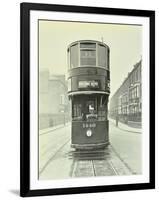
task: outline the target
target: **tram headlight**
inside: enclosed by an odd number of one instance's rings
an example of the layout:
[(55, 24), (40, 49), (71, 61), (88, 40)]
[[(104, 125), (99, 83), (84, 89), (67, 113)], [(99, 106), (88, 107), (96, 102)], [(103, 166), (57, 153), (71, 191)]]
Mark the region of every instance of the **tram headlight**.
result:
[(93, 136), (92, 135), (92, 131), (90, 129), (86, 131), (86, 135), (89, 137)]

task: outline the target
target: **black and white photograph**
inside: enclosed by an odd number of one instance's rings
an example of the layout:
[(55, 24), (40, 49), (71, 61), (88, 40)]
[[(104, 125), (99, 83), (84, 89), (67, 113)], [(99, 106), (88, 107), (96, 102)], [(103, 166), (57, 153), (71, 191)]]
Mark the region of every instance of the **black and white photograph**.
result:
[(28, 45), (29, 70), (25, 69), (29, 76), (29, 87), (30, 91), (29, 100), (29, 137), (23, 134), (22, 141), (27, 141), (27, 148), (30, 154), (25, 150), (29, 162), (21, 160), (22, 164), (26, 163), (29, 167), (29, 171), (25, 168), (29, 178), (23, 178), (25, 169), (22, 169), (22, 189), (29, 183), (29, 190), (44, 195), (43, 190), (47, 190), (46, 194), (75, 193), (91, 191), (105, 191), (124, 190), (126, 185), (130, 185), (126, 189), (154, 188), (154, 177), (152, 172), (154, 165), (153, 149), (154, 137), (150, 125), (150, 114), (153, 119), (150, 101), (153, 101), (153, 89), (150, 94), (150, 81), (153, 77), (153, 44), (151, 40), (153, 33), (153, 20), (150, 27), (150, 18), (153, 18), (153, 11), (140, 11), (126, 10), (125, 14), (112, 9), (95, 10), (85, 7), (53, 6), (37, 4), (37, 9), (35, 4), (21, 4), (23, 11), (30, 9), (28, 25), (29, 29), (29, 36), (24, 43)]
[[(79, 177), (113, 176), (124, 175), (142, 174), (142, 81), (141, 77), (142, 71), (142, 25), (108, 24), (51, 21), (39, 20), (39, 179), (55, 179)], [(65, 31), (65, 36), (62, 35)], [(135, 147), (130, 149), (130, 146)]]

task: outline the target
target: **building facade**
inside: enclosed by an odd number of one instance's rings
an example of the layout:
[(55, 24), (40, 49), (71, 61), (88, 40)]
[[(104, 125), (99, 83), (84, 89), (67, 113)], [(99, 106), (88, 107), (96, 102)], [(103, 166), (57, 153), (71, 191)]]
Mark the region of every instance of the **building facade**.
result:
[(114, 119), (118, 118), (120, 121), (134, 127), (141, 127), (142, 117), (142, 79), (141, 75), (142, 65), (142, 60), (139, 61), (139, 62), (134, 65), (133, 69), (128, 75), (122, 84), (118, 89), (113, 96), (110, 101), (109, 112), (109, 116)]
[(66, 123), (69, 119), (69, 103), (67, 93), (68, 88), (67, 87), (67, 82), (65, 79), (65, 75), (50, 75), (49, 72), (44, 70), (39, 73), (39, 129), (42, 129)]

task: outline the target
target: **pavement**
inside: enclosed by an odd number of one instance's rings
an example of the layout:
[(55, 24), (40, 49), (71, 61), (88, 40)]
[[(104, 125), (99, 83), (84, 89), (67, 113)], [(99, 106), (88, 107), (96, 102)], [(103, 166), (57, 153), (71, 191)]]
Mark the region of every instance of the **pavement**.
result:
[(69, 121), (68, 123), (62, 124), (55, 126), (47, 128), (40, 130), (39, 131), (39, 135), (41, 135), (45, 134), (49, 132), (51, 132), (55, 130), (69, 125), (70, 123)]
[[(142, 164), (143, 160), (142, 155), (142, 148), (143, 138), (141, 133), (133, 132), (133, 129), (130, 129), (130, 127), (127, 128), (125, 125), (123, 130), (120, 122), (119, 127), (116, 127), (115, 123), (111, 122), (109, 124), (109, 140), (111, 145), (120, 158), (131, 170), (133, 174), (141, 174), (142, 172)], [(128, 128), (128, 132), (127, 130)]]
[[(61, 126), (52, 127), (52, 131), (51, 128), (42, 130), (45, 131), (43, 134), (39, 135), (39, 173), (42, 174), (45, 169), (52, 160), (56, 157), (56, 153), (68, 143), (69, 143), (70, 139), (70, 127), (71, 127), (69, 122), (69, 125), (64, 126), (64, 125), (60, 127)], [(70, 144), (67, 145), (70, 146)]]
[[(124, 131), (132, 132), (137, 133), (142, 133), (142, 129), (141, 128), (137, 128), (131, 127), (121, 122), (118, 122), (118, 128)], [(115, 125), (116, 127), (116, 121), (113, 119), (109, 118), (109, 121)]]

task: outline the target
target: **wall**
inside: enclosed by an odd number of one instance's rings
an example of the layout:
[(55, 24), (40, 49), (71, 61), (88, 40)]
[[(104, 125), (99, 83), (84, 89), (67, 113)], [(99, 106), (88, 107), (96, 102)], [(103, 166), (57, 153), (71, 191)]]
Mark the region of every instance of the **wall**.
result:
[(65, 116), (67, 119), (68, 115), (68, 104), (67, 87), (67, 83), (65, 80), (65, 75), (50, 75), (48, 70), (41, 70), (39, 74), (39, 129), (43, 129), (65, 123)]
[[(1, 129), (0, 133), (1, 137), (0, 144), (0, 199), (7, 199), (16, 200), (21, 198), (18, 196), (19, 186), (19, 134), (19, 125), (20, 121), (19, 114), (20, 101), (19, 100), (20, 80), (19, 76), (20, 72), (19, 67), (19, 54), (20, 50), (19, 45), (19, 15), (19, 0), (8, 0), (6, 1), (1, 1), (0, 12), (0, 27), (1, 31), (0, 42), (1, 55), (0, 64), (0, 89), (1, 93), (0, 104), (0, 119)], [(139, 0), (106, 0), (75, 0), (77, 1), (69, 0), (37, 0), (39, 1), (34, 0), (34, 2), (52, 3), (71, 4), (93, 6), (99, 6), (141, 9), (149, 9), (156, 10), (158, 13), (156, 13), (157, 17), (156, 21), (157, 27), (156, 26), (157, 31), (156, 36), (159, 35), (159, 10), (158, 0), (145, 1)], [(141, 199), (148, 200), (150, 199), (157, 200), (159, 195), (159, 189), (154, 190), (149, 190), (117, 192), (101, 193), (76, 195), (72, 195), (44, 197), (37, 197), (36, 199), (74, 200), (78, 200), (83, 199), (92, 200), (96, 199), (101, 200), (114, 200), (118, 199), (127, 200)], [(159, 175), (158, 171), (159, 167), (159, 153), (156, 153), (156, 160), (157, 158), (156, 167), (157, 187), (159, 187)], [(159, 91), (159, 68), (156, 68), (156, 91)], [(159, 119), (159, 103), (156, 106), (156, 116), (157, 118), (156, 123)], [(155, 52), (159, 52), (158, 38), (156, 40), (156, 44), (157, 48)], [(156, 94), (156, 102), (159, 102), (159, 93)], [(159, 123), (156, 124), (157, 134), (159, 131)], [(159, 59), (157, 58), (156, 66), (159, 66)], [(156, 133), (156, 141), (159, 141), (159, 137)], [(159, 148), (156, 146), (156, 152), (159, 152)], [(36, 198), (28, 198), (31, 200)]]

